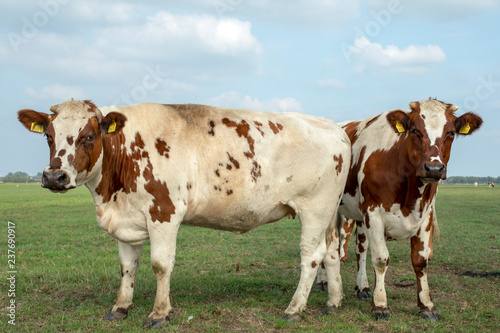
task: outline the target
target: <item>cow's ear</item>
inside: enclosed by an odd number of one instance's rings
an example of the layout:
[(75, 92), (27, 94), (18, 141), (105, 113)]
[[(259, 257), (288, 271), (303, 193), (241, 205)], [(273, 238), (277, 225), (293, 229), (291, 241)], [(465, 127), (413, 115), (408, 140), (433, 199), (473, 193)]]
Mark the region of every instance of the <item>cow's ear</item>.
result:
[(110, 113), (106, 115), (103, 119), (101, 123), (101, 127), (104, 133), (107, 134), (113, 134), (117, 133), (122, 130), (122, 129), (125, 125), (125, 123), (127, 120), (126, 116), (118, 112), (110, 112)]
[(399, 110), (394, 110), (396, 111), (392, 111), (387, 114), (387, 119), (389, 123), (393, 129), (396, 133), (403, 133), (407, 131), (408, 129), (409, 118), (406, 112)]
[(44, 113), (35, 111), (30, 109), (24, 109), (19, 111), (18, 112), (18, 119), (29, 131), (37, 133), (45, 133), (50, 121), (49, 115)]
[(475, 131), (480, 128), (483, 122), (482, 118), (476, 114), (471, 112), (467, 113), (466, 113), (459, 117), (455, 120), (455, 124), (456, 132), (461, 135), (467, 135), (471, 134)]

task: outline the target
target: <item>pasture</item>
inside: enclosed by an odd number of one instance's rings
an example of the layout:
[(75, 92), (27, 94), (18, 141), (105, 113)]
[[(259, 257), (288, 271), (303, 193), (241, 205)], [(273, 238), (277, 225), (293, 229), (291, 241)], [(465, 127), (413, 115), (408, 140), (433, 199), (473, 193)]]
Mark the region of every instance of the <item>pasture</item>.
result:
[[(178, 239), (176, 261), (171, 283), (174, 312), (166, 332), (331, 332), (335, 331), (360, 332), (420, 332), (431, 330), (435, 332), (499, 332), (500, 325), (500, 189), (490, 189), (483, 185), (475, 188), (471, 185), (446, 185), (440, 187), (437, 202), (437, 214), (442, 237), (434, 246), (434, 258), (429, 265), (429, 280), (432, 297), (441, 316), (440, 322), (429, 322), (417, 316), (415, 279), (409, 256), (409, 241), (393, 241), (388, 243), (391, 259), (386, 278), (388, 300), (392, 315), (389, 321), (373, 321), (370, 302), (358, 300), (354, 291), (356, 267), (354, 241), (350, 243), (347, 262), (341, 268), (345, 297), (342, 308), (336, 313), (326, 316), (321, 314), (328, 295), (320, 290), (312, 290), (302, 321), (292, 324), (280, 320), (297, 286), (300, 273), (299, 250), (300, 224), (298, 220), (284, 219), (241, 235), (201, 228), (181, 227)], [(151, 310), (156, 290), (156, 279), (150, 266), (149, 243), (145, 244), (141, 263), (135, 283), (134, 307), (125, 321), (113, 322), (101, 320), (114, 304), (120, 281), (120, 273), (117, 242), (97, 226), (93, 202), (86, 188), (81, 187), (64, 194), (54, 194), (36, 185), (0, 184), (1, 286), (1, 332), (137, 332)], [(15, 223), (15, 326), (8, 324), (11, 285), (8, 279), (8, 221)], [(373, 287), (373, 275), (369, 268), (370, 283)]]

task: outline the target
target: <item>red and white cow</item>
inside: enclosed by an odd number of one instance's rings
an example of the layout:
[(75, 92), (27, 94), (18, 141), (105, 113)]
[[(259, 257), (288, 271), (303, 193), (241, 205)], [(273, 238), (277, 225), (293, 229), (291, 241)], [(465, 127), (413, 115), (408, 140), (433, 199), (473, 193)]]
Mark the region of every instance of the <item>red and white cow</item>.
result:
[[(435, 202), (439, 180), (446, 178), (446, 169), (450, 154), (452, 143), (456, 135), (470, 135), (482, 125), (482, 119), (474, 113), (467, 113), (459, 117), (455, 116), (456, 106), (430, 99), (422, 101), (410, 103), (411, 113), (398, 110), (389, 111), (361, 121), (341, 123), (352, 142), (352, 156), (348, 179), (340, 207), (337, 230), (345, 242), (339, 248), (341, 259), (345, 261), (347, 240), (356, 221), (356, 252), (358, 263), (356, 286), (359, 298), (370, 298), (371, 294), (367, 279), (366, 268), (366, 257), (369, 243), (371, 247), (371, 255), (375, 276), (375, 285), (373, 290), (372, 309), (376, 319), (388, 319), (390, 315), (388, 308), (384, 282), (385, 274), (389, 264), (389, 254), (386, 244), (386, 237), (411, 240), (411, 258), (417, 281), (417, 302), (422, 317), (433, 320), (439, 320), (439, 315), (430, 297), (427, 275), (427, 264), (432, 255), (432, 238), (436, 223)], [(325, 275), (322, 270), (318, 275), (318, 286), (326, 284)]]
[[(42, 133), (46, 136), (50, 150), (50, 164), (44, 169), (42, 186), (55, 192), (65, 192), (83, 184), (90, 190), (96, 206), (98, 225), (118, 240), (122, 279), (116, 302), (104, 319), (124, 319), (132, 305), (134, 280), (140, 260), (143, 242), (150, 238), (152, 267), (157, 278), (157, 291), (153, 309), (144, 326), (155, 327), (167, 324), (172, 308), (170, 293), (170, 278), (174, 263), (177, 233), (181, 224), (225, 230), (242, 233), (294, 213), (300, 217), (302, 229), (301, 242), (301, 277), (296, 291), (283, 317), (291, 321), (298, 320), (305, 307), (319, 264), (326, 255), (338, 247), (338, 238), (326, 237), (327, 229), (335, 217), (347, 176), (351, 153), (348, 137), (338, 125), (330, 121), (296, 113), (279, 113), (229, 109), (198, 105), (165, 105), (145, 103), (124, 107), (97, 108), (92, 102), (70, 100), (50, 108), (52, 115), (25, 109), (18, 112), (19, 121), (30, 131)], [(339, 259), (325, 261), (331, 285), (327, 307), (339, 307), (342, 297)]]

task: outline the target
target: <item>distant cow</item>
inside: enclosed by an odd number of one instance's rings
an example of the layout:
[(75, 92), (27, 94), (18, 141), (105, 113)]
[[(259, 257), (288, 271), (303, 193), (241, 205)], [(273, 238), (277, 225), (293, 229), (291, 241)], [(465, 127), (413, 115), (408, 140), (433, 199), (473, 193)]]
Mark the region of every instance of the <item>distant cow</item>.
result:
[(475, 182), (474, 185), (474, 187), (478, 187), (478, 182)]
[[(364, 120), (341, 124), (351, 139), (352, 145), (352, 157), (347, 183), (339, 210), (339, 232), (344, 238), (349, 236), (356, 221), (356, 252), (358, 263), (356, 286), (359, 298), (371, 298), (371, 292), (367, 281), (366, 262), (367, 248), (370, 243), (372, 262), (375, 274), (375, 286), (373, 290), (372, 310), (376, 319), (388, 319), (390, 316), (385, 289), (385, 274), (389, 264), (389, 254), (386, 244), (386, 237), (411, 240), (411, 258), (417, 281), (417, 302), (422, 317), (433, 320), (439, 320), (439, 315), (430, 297), (427, 275), (427, 263), (432, 254), (432, 240), (436, 222), (435, 203), (439, 179), (446, 179), (446, 169), (454, 136), (471, 134), (481, 126), (483, 120), (474, 113), (467, 113), (459, 117), (455, 116), (456, 106), (436, 100), (426, 100), (410, 103), (411, 113), (395, 109)], [(319, 272), (318, 277), (318, 285), (325, 285), (325, 272)], [(345, 261), (346, 241), (338, 250)]]
[(488, 182), (488, 187), (490, 188), (494, 188), (494, 183), (492, 182)]
[[(301, 114), (264, 112), (220, 108), (197, 105), (165, 105), (144, 103), (125, 107), (97, 108), (92, 102), (70, 100), (50, 108), (52, 115), (30, 110), (19, 110), (18, 119), (29, 131), (45, 134), (50, 150), (50, 163), (43, 172), (42, 186), (54, 192), (64, 192), (84, 184), (93, 195), (99, 226), (118, 240), (122, 279), (116, 302), (104, 319), (124, 319), (132, 305), (135, 275), (140, 261), (143, 241), (150, 239), (152, 267), (157, 278), (157, 290), (153, 310), (145, 324), (146, 328), (167, 325), (172, 310), (170, 279), (175, 259), (177, 233), (181, 224), (225, 230), (242, 233), (294, 213), (300, 217), (302, 232), (300, 245), (301, 253), (301, 278), (284, 318), (292, 321), (297, 320), (304, 309), (317, 269), (324, 256), (338, 247), (338, 239), (335, 235), (326, 237), (326, 230), (335, 216), (346, 180), (351, 157), (349, 140), (344, 131), (333, 122)], [(325, 260), (331, 285), (327, 307), (339, 307), (342, 297), (339, 260)]]

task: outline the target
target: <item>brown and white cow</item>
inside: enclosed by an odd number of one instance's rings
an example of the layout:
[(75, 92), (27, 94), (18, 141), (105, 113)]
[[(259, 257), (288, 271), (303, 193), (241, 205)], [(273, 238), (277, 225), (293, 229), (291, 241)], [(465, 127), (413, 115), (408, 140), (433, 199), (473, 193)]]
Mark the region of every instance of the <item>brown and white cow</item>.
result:
[[(19, 121), (30, 131), (42, 133), (46, 136), (50, 150), (50, 164), (44, 169), (42, 186), (55, 192), (64, 192), (84, 184), (90, 191), (96, 206), (98, 225), (118, 240), (122, 279), (116, 302), (104, 319), (124, 319), (132, 305), (134, 280), (140, 260), (143, 242), (150, 238), (152, 267), (157, 278), (157, 291), (153, 309), (145, 323), (146, 328), (167, 325), (172, 308), (170, 293), (170, 278), (174, 263), (177, 233), (181, 224), (211, 228), (243, 233), (293, 213), (300, 217), (302, 232), (300, 244), (301, 254), (301, 277), (296, 291), (283, 317), (292, 321), (297, 320), (304, 309), (319, 265), (325, 255), (338, 247), (338, 238), (326, 236), (326, 231), (335, 216), (346, 180), (351, 157), (349, 140), (344, 131), (332, 121), (294, 113), (280, 113), (230, 109), (198, 105), (165, 105), (145, 103), (124, 107), (97, 108), (92, 102), (70, 100), (50, 108), (52, 115), (30, 110), (21, 110), (18, 114)], [(339, 307), (342, 297), (339, 256), (326, 262), (331, 284), (327, 307)]]
[[(456, 135), (470, 135), (482, 125), (482, 119), (474, 113), (467, 113), (459, 117), (455, 116), (456, 106), (432, 99), (410, 103), (411, 113), (398, 110), (389, 111), (361, 121), (341, 123), (352, 142), (352, 157), (347, 183), (339, 210), (338, 231), (345, 243), (339, 249), (341, 260), (345, 260), (347, 240), (356, 221), (356, 252), (358, 263), (356, 286), (359, 298), (368, 298), (372, 295), (367, 281), (366, 266), (366, 257), (369, 243), (371, 247), (371, 255), (375, 276), (375, 285), (373, 290), (372, 309), (376, 319), (388, 319), (390, 315), (387, 302), (384, 280), (389, 263), (389, 254), (386, 244), (386, 237), (411, 240), (411, 258), (417, 281), (417, 302), (422, 317), (433, 320), (439, 320), (439, 315), (431, 299), (427, 278), (427, 264), (432, 255), (432, 238), (436, 223), (435, 202), (439, 179), (445, 179), (452, 143)], [(326, 284), (325, 275), (322, 270), (318, 275), (318, 286)]]

